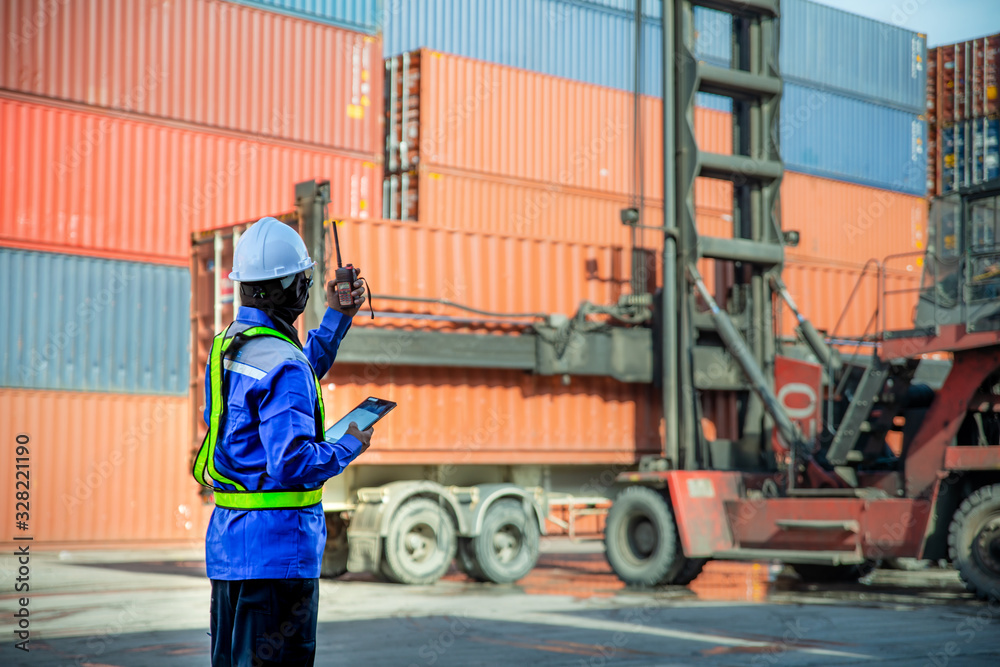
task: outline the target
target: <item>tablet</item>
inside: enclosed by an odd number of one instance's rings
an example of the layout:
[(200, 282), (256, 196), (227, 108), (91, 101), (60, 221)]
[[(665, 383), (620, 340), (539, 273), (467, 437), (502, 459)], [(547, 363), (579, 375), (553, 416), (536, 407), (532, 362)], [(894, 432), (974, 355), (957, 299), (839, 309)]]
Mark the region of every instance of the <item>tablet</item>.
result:
[(369, 397), (363, 401), (355, 408), (333, 425), (326, 430), (325, 441), (336, 442), (345, 434), (351, 422), (355, 422), (360, 430), (364, 431), (376, 423), (396, 406), (394, 402), (374, 397)]

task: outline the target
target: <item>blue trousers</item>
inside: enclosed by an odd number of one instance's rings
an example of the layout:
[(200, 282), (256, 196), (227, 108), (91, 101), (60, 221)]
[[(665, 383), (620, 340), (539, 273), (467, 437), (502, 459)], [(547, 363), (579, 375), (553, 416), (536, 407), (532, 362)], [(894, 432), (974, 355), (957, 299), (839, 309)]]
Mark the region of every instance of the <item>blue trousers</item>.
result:
[(315, 657), (318, 598), (318, 579), (262, 579), (235, 581), (212, 580), (211, 611), (211, 651), (213, 667), (268, 667), (272, 666), (313, 667)]

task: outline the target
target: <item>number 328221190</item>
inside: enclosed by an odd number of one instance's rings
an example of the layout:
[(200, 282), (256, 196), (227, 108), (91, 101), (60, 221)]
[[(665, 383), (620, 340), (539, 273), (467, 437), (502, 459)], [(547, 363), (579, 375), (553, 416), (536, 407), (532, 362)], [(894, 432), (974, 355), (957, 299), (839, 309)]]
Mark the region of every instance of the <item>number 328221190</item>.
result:
[(28, 520), (29, 516), (30, 481), (29, 450), (20, 440), (20, 435), (18, 439), (19, 443), (16, 448), (15, 495), (16, 500), (15, 509), (21, 511), (16, 511), (16, 521)]

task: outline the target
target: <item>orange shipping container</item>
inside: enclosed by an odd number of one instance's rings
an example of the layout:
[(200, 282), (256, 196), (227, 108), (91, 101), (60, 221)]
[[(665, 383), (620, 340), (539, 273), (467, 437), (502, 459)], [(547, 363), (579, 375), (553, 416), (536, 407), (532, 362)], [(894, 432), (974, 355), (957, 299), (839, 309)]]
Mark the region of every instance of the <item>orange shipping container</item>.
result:
[(0, 67), (0, 87), (47, 97), (68, 100), (147, 116), (183, 120), (209, 127), (230, 129), (352, 151), (371, 161), (381, 149), (380, 122), (382, 61), (380, 39), (333, 26), (216, 0), (80, 0), (39, 3), (31, 0), (12, 0), (0, 3), (0, 33), (8, 37), (8, 47)]
[[(823, 262), (842, 263), (860, 266), (873, 257), (880, 261), (889, 255), (924, 251), (926, 246), (928, 207), (925, 198), (865, 186), (790, 172), (786, 172), (781, 185), (782, 230), (797, 230), (800, 234), (799, 246), (786, 248), (789, 259), (815, 259)], [(915, 267), (920, 256), (915, 254), (909, 260)]]
[[(635, 169), (634, 98), (629, 92), (425, 49), (386, 60), (386, 100), (387, 114), (386, 169), (393, 174), (424, 167), (452, 169), (622, 195), (638, 194)], [(642, 170), (645, 197), (662, 200), (662, 101), (643, 95), (641, 105), (639, 149), (643, 157)], [(729, 113), (698, 108), (694, 118), (697, 139), (702, 150), (727, 154), (732, 152), (732, 121)]]
[[(631, 229), (621, 223), (620, 211), (634, 204), (628, 196), (580, 190), (559, 185), (480, 175), (454, 170), (429, 170), (423, 168), (417, 172), (388, 176), (383, 194), (385, 203), (383, 210), (388, 218), (418, 221), (450, 229), (484, 233), (596, 244), (629, 245)], [(698, 213), (732, 219), (732, 188), (730, 183), (701, 178), (696, 183), (695, 196)], [(646, 201), (644, 225), (656, 225), (655, 218), (662, 216), (658, 202)], [(655, 248), (662, 244), (662, 237), (650, 232), (646, 237)]]
[[(912, 328), (921, 277), (920, 270), (907, 271), (893, 270), (886, 272), (885, 291), (899, 292), (880, 299), (877, 273), (873, 268), (864, 273), (861, 268), (811, 261), (790, 260), (785, 263), (782, 277), (803, 313), (817, 329), (839, 336), (853, 336), (870, 335), (880, 330), (904, 330)], [(782, 308), (780, 335), (794, 335), (795, 319), (788, 308)], [(880, 318), (875, 318), (880, 304), (883, 310)], [(849, 300), (857, 285), (856, 297)]]
[[(637, 461), (640, 455), (659, 451), (659, 403), (650, 385), (628, 384), (601, 377), (574, 377), (567, 387), (559, 376), (541, 376), (506, 370), (389, 366), (383, 367), (336, 364), (323, 385), (328, 414), (344, 414), (367, 396), (382, 396), (399, 403), (398, 416), (384, 422), (379, 433), (380, 445), (366, 453), (359, 464), (423, 464), (430, 465), (593, 464)], [(454, 411), (446, 406), (463, 406)]]
[[(0, 510), (14, 519), (15, 458), (18, 442), (26, 442), (30, 500), (28, 527), (21, 535), (30, 535), (40, 548), (133, 546), (138, 547), (172, 544), (193, 546), (203, 540), (207, 514), (190, 473), (189, 398), (74, 392), (59, 392), (1, 389), (0, 394), (0, 454), (7, 463)], [(9, 546), (10, 532), (2, 540)]]
[(381, 165), (342, 153), (307, 149), (286, 143), (233, 133), (196, 131), (189, 124), (168, 122), (149, 123), (67, 104), (41, 105), (32, 100), (0, 97), (0, 143), (6, 150), (0, 191), (5, 213), (0, 220), (0, 245), (184, 265), (188, 265), (191, 232), (285, 210), (292, 206), (294, 182), (323, 177), (331, 181), (331, 215), (363, 217), (380, 207)]

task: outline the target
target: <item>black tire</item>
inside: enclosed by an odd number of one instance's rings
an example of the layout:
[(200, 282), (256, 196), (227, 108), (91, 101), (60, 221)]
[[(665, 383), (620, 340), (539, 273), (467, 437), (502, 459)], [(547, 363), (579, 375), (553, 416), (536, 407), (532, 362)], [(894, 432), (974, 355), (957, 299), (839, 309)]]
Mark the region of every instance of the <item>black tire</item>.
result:
[(708, 559), (691, 559), (684, 557), (684, 562), (680, 570), (668, 583), (675, 585), (688, 585), (700, 575)]
[(495, 502), (486, 512), (481, 532), (470, 541), (476, 569), (484, 580), (502, 584), (515, 582), (527, 575), (536, 564), (539, 556), (539, 530), (536, 520), (526, 512), (521, 500), (503, 499)]
[(877, 561), (868, 560), (859, 564), (841, 565), (792, 564), (792, 568), (804, 582), (821, 583), (848, 582), (856, 581), (872, 573), (879, 566)]
[(487, 581), (479, 569), (475, 557), (472, 546), (472, 538), (458, 537), (456, 560), (460, 570), (473, 580), (479, 582)]
[(340, 517), (339, 513), (326, 513), (325, 520), (327, 531), (327, 538), (321, 563), (321, 570), (320, 577), (325, 578), (337, 578), (347, 572), (348, 553), (347, 526), (346, 522)]
[(424, 498), (418, 498), (407, 502), (397, 509), (391, 520), (388, 533), (385, 539), (384, 556), (381, 571), (391, 582), (414, 585), (433, 584), (446, 573), (456, 553), (456, 532), (452, 519), (447, 510), (434, 501)]
[(1000, 600), (1000, 483), (980, 488), (965, 499), (956, 511), (950, 524), (948, 541), (950, 559), (960, 575), (967, 589), (983, 600)]
[(647, 487), (633, 486), (623, 490), (614, 501), (607, 517), (605, 532), (606, 557), (613, 571), (626, 584), (636, 586), (654, 586), (671, 582), (679, 575), (687, 561), (681, 552), (674, 518), (666, 498), (660, 493)]

